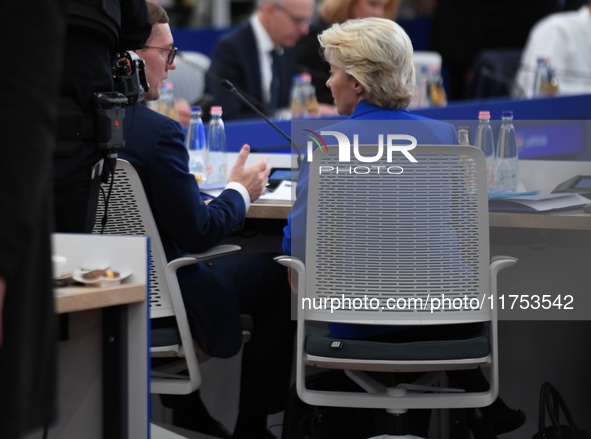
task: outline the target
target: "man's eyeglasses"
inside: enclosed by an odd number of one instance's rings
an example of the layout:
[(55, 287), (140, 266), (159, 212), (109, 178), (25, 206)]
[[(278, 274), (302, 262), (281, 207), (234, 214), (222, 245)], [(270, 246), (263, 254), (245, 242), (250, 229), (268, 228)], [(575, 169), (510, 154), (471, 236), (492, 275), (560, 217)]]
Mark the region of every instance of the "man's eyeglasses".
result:
[(278, 3), (273, 3), (274, 6), (288, 16), (296, 26), (309, 26), (311, 22), (311, 19), (307, 18), (303, 18), (295, 16), (288, 10), (282, 5)]
[(157, 49), (168, 52), (167, 59), (167, 64), (172, 65), (175, 59), (178, 49), (177, 47), (173, 47), (169, 48), (154, 46), (145, 45), (144, 48), (148, 48)]

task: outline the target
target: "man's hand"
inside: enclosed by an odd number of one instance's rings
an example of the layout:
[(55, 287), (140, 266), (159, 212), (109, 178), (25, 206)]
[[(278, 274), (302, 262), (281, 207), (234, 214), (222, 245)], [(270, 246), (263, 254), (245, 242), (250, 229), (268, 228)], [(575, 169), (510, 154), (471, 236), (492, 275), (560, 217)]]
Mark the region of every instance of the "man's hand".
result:
[(268, 166), (268, 158), (263, 158), (251, 167), (245, 168), (245, 164), (248, 158), (250, 151), (250, 146), (245, 144), (242, 148), (238, 156), (237, 160), (230, 173), (228, 181), (242, 184), (247, 190), (249, 194), (251, 203), (255, 201), (262, 195), (265, 190), (270, 170)]
[(3, 307), (4, 299), (6, 288), (6, 282), (4, 277), (0, 275), (0, 348), (2, 347), (3, 341), (3, 318), (2, 320), (3, 312)]

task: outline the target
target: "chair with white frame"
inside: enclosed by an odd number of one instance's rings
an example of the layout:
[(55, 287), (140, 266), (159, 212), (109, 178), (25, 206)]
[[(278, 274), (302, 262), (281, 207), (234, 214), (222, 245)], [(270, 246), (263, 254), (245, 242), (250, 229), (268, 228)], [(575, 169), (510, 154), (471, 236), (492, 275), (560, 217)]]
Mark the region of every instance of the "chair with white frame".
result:
[[(151, 375), (151, 394), (182, 395), (192, 393), (200, 387), (202, 380), (199, 363), (209, 359), (197, 346), (191, 334), (177, 276), (177, 269), (238, 251), (241, 247), (234, 245), (220, 245), (200, 254), (191, 254), (171, 261), (167, 261), (157, 227), (141, 181), (136, 171), (130, 163), (118, 158), (115, 175), (115, 181), (111, 190), (104, 184), (105, 193), (109, 192), (99, 204), (96, 218), (95, 233), (131, 235), (145, 235), (150, 237), (149, 272), (149, 294), (150, 318), (152, 322), (160, 319), (175, 320), (173, 325), (152, 325), (160, 327), (152, 328), (150, 352), (152, 360)], [(243, 341), (250, 339), (252, 322), (249, 316), (243, 316)], [(105, 204), (108, 216), (105, 218)]]
[[(413, 438), (406, 428), (406, 411), (413, 409), (444, 409), (483, 407), (492, 403), (498, 396), (497, 310), (494, 306), (499, 271), (516, 263), (515, 259), (508, 257), (490, 259), (488, 205), (484, 156), (477, 148), (452, 145), (418, 145), (411, 153), (418, 162), (410, 163), (401, 153), (363, 167), (369, 172), (330, 172), (340, 166), (336, 147), (315, 151), (310, 166), (305, 257), (283, 256), (276, 259), (298, 274), (298, 311), (296, 385), (299, 397), (310, 405), (386, 409), (394, 420), (381, 438)], [(457, 339), (404, 342), (373, 341), (337, 338), (322, 329), (326, 323), (400, 326), (460, 325), (466, 323), (482, 323), (483, 331), (478, 335)], [(327, 368), (341, 370), (361, 388), (359, 392), (311, 389), (306, 386), (306, 375)], [(480, 368), (489, 381), (489, 390), (477, 392), (447, 388), (445, 380), (431, 378), (445, 376), (444, 371)], [(375, 379), (376, 372), (396, 372), (395, 384)], [(405, 380), (405, 372), (422, 372), (420, 383)], [(359, 150), (366, 156), (375, 156), (375, 145), (363, 145)], [(394, 166), (399, 172), (385, 172)]]

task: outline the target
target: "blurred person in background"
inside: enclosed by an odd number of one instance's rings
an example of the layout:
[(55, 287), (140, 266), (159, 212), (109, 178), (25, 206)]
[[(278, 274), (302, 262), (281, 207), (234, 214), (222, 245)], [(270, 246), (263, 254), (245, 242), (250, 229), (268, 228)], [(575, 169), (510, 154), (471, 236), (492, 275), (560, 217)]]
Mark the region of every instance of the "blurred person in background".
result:
[(442, 71), (446, 85), (448, 100), (461, 100), (467, 97), (472, 64), (480, 52), (485, 49), (516, 48), (523, 48), (530, 30), (535, 23), (547, 15), (562, 9), (564, 0), (522, 0), (517, 2), (512, 0), (437, 0), (434, 12), (428, 46), (428, 50), (438, 52), (442, 57)]
[(519, 69), (516, 76), (517, 90), (526, 97), (532, 97), (534, 93), (534, 85), (538, 58), (547, 57), (551, 67), (555, 74), (558, 81), (557, 90), (557, 95), (571, 95), (591, 93), (591, 4), (585, 4), (577, 10), (560, 12), (548, 16), (541, 20), (532, 28), (522, 55)]
[(206, 77), (206, 94), (213, 96), (213, 105), (222, 105), (225, 120), (258, 117), (256, 113), (238, 98), (221, 85), (221, 81), (226, 78), (261, 111), (271, 117), (275, 115), (279, 109), (290, 108), (290, 96), (293, 77), (297, 72), (294, 52), (293, 48), (301, 37), (307, 35), (314, 11), (314, 0), (258, 0), (256, 10), (249, 20), (222, 38), (215, 47)]
[(335, 23), (341, 23), (350, 19), (372, 17), (395, 19), (400, 2), (400, 0), (322, 0), (318, 7), (318, 16), (310, 27), (309, 34), (301, 38), (295, 46), (296, 60), (299, 70), (309, 72), (312, 78), (312, 83), (315, 87), (317, 99), (319, 103), (321, 115), (337, 115), (332, 94), (326, 83), (330, 75), (330, 69), (329, 65), (322, 56), (318, 39), (318, 35)]

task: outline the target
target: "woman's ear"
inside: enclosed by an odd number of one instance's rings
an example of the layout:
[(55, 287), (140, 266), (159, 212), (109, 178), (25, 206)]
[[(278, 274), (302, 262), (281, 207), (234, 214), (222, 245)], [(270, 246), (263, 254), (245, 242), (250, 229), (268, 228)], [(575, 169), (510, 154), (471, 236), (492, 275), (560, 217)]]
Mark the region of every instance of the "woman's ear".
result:
[(363, 86), (359, 82), (355, 82), (353, 89), (357, 95), (361, 95), (362, 94), (364, 90)]

